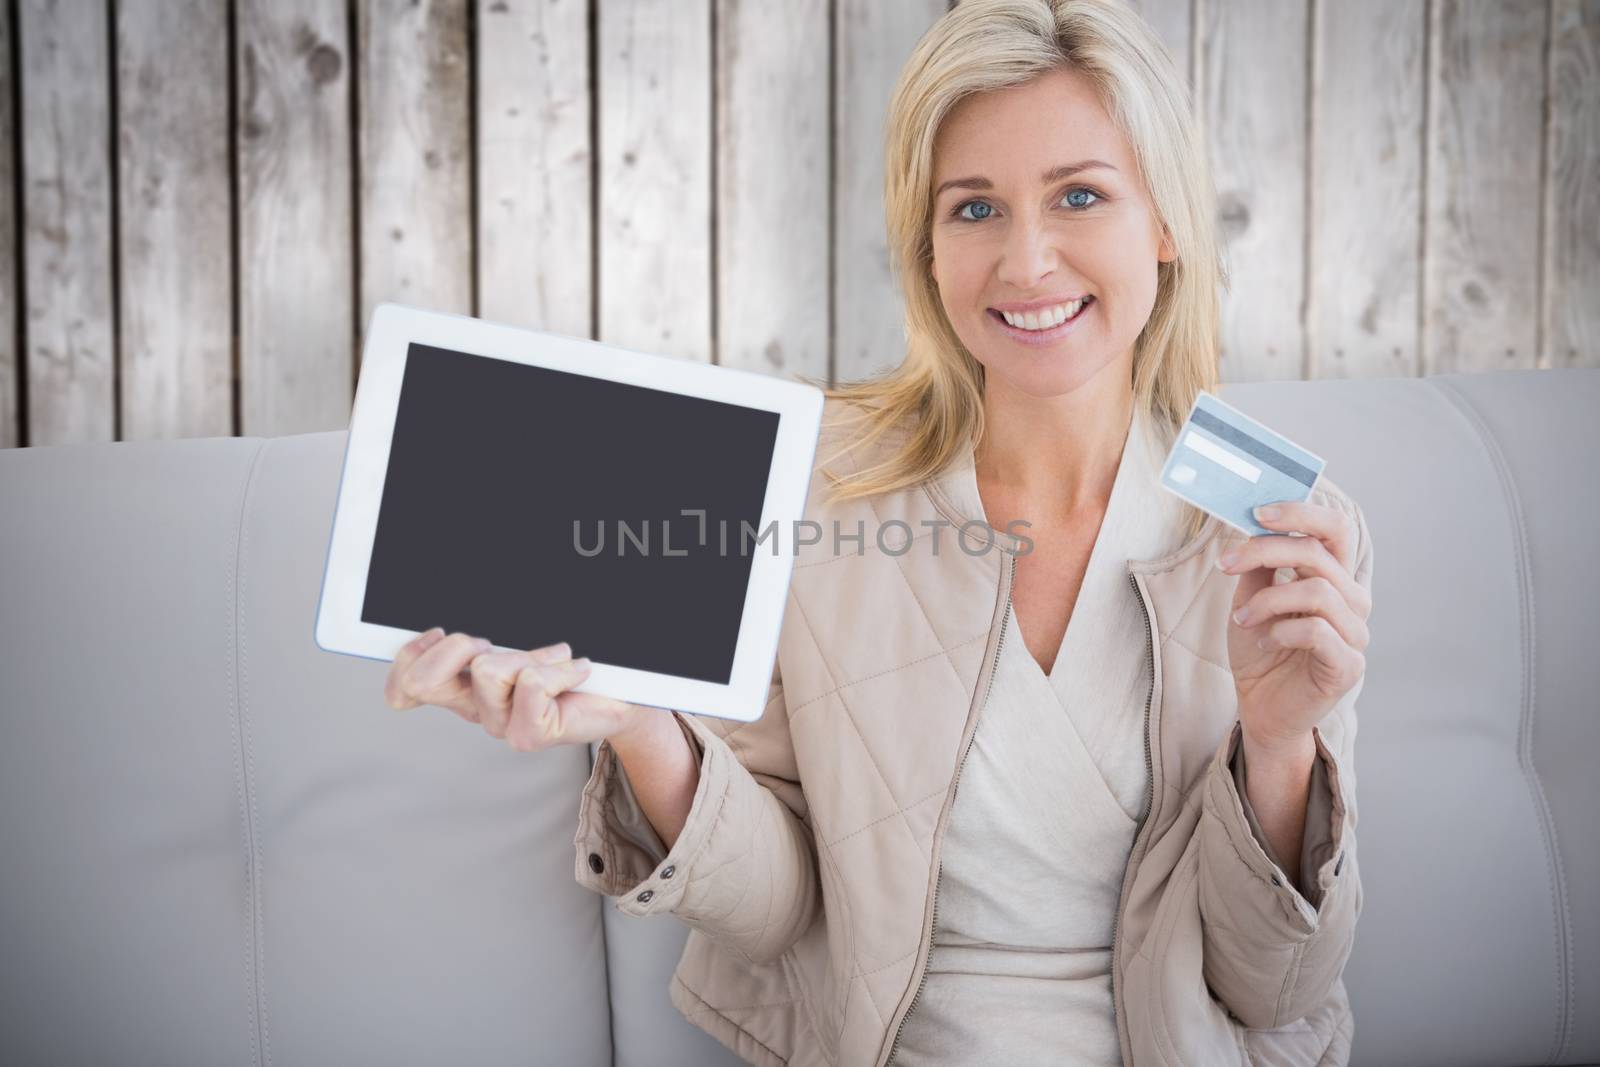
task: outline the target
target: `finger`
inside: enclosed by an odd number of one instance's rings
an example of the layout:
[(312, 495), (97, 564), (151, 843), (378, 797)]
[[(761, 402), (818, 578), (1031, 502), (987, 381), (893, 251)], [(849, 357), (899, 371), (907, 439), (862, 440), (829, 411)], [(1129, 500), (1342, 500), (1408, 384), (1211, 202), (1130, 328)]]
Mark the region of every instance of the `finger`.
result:
[[(566, 716), (567, 709), (556, 698), (588, 677), (590, 668), (587, 658), (525, 667), (518, 675), (513, 700), (512, 719), (519, 730), (529, 730), (541, 745), (562, 741), (570, 726)], [(573, 704), (571, 710), (580, 709), (582, 704)]]
[(556, 695), (552, 702), (555, 707), (545, 724), (550, 725), (554, 716), (559, 716), (561, 734), (544, 735), (536, 724), (524, 724), (520, 717), (514, 717), (507, 733), (506, 742), (520, 751), (534, 751), (562, 743), (573, 744), (600, 740), (616, 733), (629, 723), (631, 715), (638, 714), (637, 707), (627, 702), (593, 693), (569, 690)]
[(1272, 583), (1274, 575), (1254, 573), (1260, 570), (1275, 571), (1280, 568), (1292, 568), (1298, 578), (1324, 577), (1335, 587), (1355, 612), (1365, 619), (1371, 612), (1370, 594), (1355, 581), (1349, 568), (1332, 555), (1319, 538), (1269, 534), (1256, 536), (1240, 543), (1232, 551), (1235, 557), (1231, 564), (1223, 564), (1226, 554), (1218, 559), (1218, 565), (1225, 573), (1241, 575), (1241, 587), (1236, 593), (1235, 610), (1261, 587)]
[(468, 666), (473, 705), (477, 712), (476, 720), (491, 737), (504, 737), (506, 722), (510, 714), (511, 697), (517, 673), (528, 661), (528, 653), (516, 651), (504, 653), (487, 652), (474, 657)]
[(1314, 661), (1321, 669), (1318, 680), (1329, 692), (1343, 692), (1350, 687), (1365, 669), (1365, 656), (1345, 643), (1326, 620), (1316, 616), (1282, 619), (1271, 624), (1258, 640), (1258, 646), (1267, 649), (1302, 649), (1310, 652)]
[(484, 730), (497, 739), (505, 737), (512, 710), (512, 700), (519, 673), (525, 666), (555, 663), (570, 658), (571, 647), (567, 642), (532, 650), (482, 654), (472, 659), (469, 670), (474, 703), (478, 708)]
[[(1357, 532), (1356, 521), (1332, 505), (1305, 502), (1281, 501), (1255, 509), (1254, 516), (1257, 522), (1275, 532), (1299, 532), (1320, 540), (1331, 555), (1347, 570), (1353, 570)], [(1277, 515), (1269, 516), (1264, 514), (1264, 509), (1274, 509)]]
[(391, 668), (386, 678), (384, 695), (386, 704), (394, 710), (407, 710), (418, 706), (418, 702), (411, 699), (404, 693), (400, 685), (401, 680), (420, 656), (444, 637), (444, 629), (436, 627), (421, 634), (404, 644), (396, 654)]
[(1298, 614), (1319, 616), (1327, 620), (1346, 643), (1359, 651), (1364, 651), (1369, 641), (1369, 631), (1365, 621), (1355, 613), (1333, 584), (1319, 576), (1265, 587), (1254, 593), (1233, 615), (1233, 621), (1241, 627), (1261, 627), (1280, 617)]
[[(1243, 551), (1249, 546), (1253, 538), (1233, 538), (1228, 541), (1217, 561), (1217, 566), (1226, 573), (1238, 572), (1229, 609), (1230, 613), (1242, 607), (1263, 589), (1273, 584), (1276, 572), (1258, 567), (1248, 566), (1242, 556)], [(1224, 561), (1231, 558), (1237, 562), (1224, 565)]]
[(472, 658), (493, 648), (488, 640), (457, 631), (444, 637), (423, 653), (402, 676), (402, 688), (413, 700), (450, 707), (470, 696), (469, 687), (461, 675)]

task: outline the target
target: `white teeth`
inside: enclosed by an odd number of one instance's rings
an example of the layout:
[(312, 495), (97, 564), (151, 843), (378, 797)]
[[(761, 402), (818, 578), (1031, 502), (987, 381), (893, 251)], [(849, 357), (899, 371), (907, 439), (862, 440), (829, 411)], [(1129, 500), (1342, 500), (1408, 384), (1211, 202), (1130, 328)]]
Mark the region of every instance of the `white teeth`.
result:
[(1052, 328), (1077, 314), (1084, 303), (1082, 299), (1039, 311), (1020, 314), (1001, 311), (1005, 321), (1013, 327), (1030, 330), (1042, 330)]

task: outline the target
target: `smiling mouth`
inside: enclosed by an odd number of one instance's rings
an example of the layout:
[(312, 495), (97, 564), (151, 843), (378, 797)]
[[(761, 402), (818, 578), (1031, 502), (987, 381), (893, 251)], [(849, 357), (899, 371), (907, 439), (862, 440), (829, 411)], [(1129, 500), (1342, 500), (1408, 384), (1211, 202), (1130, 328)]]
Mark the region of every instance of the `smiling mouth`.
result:
[(1017, 326), (1007, 321), (1006, 317), (994, 308), (986, 309), (986, 313), (998, 326), (1016, 339), (1028, 341), (1033, 341), (1050, 339), (1065, 333), (1098, 302), (1092, 295), (1085, 297), (1076, 312), (1069, 317), (1051, 325), (1030, 329), (1024, 326)]

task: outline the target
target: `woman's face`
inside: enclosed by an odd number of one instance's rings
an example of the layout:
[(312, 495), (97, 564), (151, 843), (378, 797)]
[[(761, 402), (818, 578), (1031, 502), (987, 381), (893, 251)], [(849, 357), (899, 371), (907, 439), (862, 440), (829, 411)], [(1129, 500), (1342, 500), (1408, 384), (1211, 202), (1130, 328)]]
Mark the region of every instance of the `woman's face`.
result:
[[(1131, 149), (1083, 75), (1062, 68), (1016, 87), (969, 96), (952, 111), (940, 129), (934, 147), (933, 270), (944, 309), (956, 333), (990, 377), (1036, 397), (1070, 392), (1114, 362), (1131, 368), (1133, 345), (1154, 307), (1158, 262), (1175, 258), (1139, 176)], [(1009, 325), (1001, 311), (1032, 313), (1033, 320), (1015, 316)]]

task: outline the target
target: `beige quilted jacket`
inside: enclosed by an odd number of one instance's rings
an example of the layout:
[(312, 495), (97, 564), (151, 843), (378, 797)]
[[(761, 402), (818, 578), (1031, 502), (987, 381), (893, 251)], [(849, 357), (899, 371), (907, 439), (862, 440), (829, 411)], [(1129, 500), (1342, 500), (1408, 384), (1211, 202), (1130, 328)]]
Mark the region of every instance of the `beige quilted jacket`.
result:
[[(679, 1012), (753, 1064), (811, 1066), (889, 1064), (902, 1022), (917, 1000), (932, 938), (941, 840), (1001, 641), (1020, 540), (956, 509), (946, 475), (912, 489), (824, 507), (827, 480), (813, 472), (806, 512), (826, 533), (797, 556), (765, 714), (750, 724), (674, 712), (702, 759), (689, 822), (664, 854), (604, 742), (580, 801), (575, 877), (631, 916), (672, 914), (691, 928), (668, 992)], [(1199, 535), (1165, 558), (1128, 562), (1129, 580), (1147, 610), (1154, 664), (1146, 731), (1152, 786), (1128, 861), (1113, 937), (1112, 989), (1124, 1065), (1135, 1067), (1224, 1064), (1345, 1064), (1354, 1024), (1341, 976), (1361, 909), (1353, 756), (1359, 682), (1314, 730), (1331, 801), (1310, 808), (1306, 867), (1298, 890), (1252, 832), (1230, 765), (1241, 739), (1225, 634), (1236, 577), (1215, 570), (1213, 560), (1238, 533), (1212, 518)], [(1361, 509), (1324, 474), (1310, 500), (1334, 505), (1358, 520), (1356, 579), (1370, 589), (1373, 546)], [(834, 459), (843, 431), (830, 426), (841, 401), (828, 400), (816, 463), (840, 473), (875, 459), (863, 448)]]

